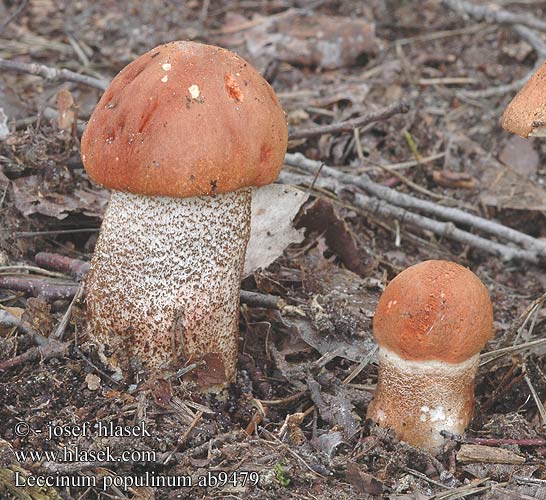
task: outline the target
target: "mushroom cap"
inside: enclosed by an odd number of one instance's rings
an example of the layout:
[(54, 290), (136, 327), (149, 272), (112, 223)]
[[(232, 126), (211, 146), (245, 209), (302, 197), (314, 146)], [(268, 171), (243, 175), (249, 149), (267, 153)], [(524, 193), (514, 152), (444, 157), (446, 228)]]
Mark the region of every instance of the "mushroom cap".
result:
[(481, 351), (485, 344), (492, 336), (493, 310), (487, 289), (473, 272), (453, 262), (437, 260), (429, 260), (409, 267), (394, 278), (385, 289), (376, 308), (373, 324), (374, 335), (379, 346), (394, 352), (403, 359), (417, 361), (441, 361), (453, 364), (467, 360)]
[(95, 108), (82, 138), (82, 158), (86, 171), (94, 181), (108, 188), (150, 196), (187, 197), (231, 192), (245, 187), (262, 186), (273, 182), (282, 167), (288, 136), (286, 117), (272, 88), (256, 70), (242, 58), (223, 48), (186, 41), (174, 41), (155, 48), (128, 64), (112, 81)]
[(508, 105), (503, 114), (501, 124), (503, 128), (511, 132), (526, 138), (532, 135), (546, 135), (546, 63), (544, 63), (527, 82)]

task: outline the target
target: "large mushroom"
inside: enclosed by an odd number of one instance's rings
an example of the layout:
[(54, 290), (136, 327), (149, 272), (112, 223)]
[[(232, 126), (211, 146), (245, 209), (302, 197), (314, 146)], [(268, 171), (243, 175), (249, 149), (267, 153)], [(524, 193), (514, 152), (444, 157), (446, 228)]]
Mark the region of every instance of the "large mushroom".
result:
[(121, 377), (135, 372), (154, 373), (168, 367), (197, 362), (198, 368), (191, 373), (202, 388), (223, 387), (235, 378), (238, 334), (240, 280), (250, 228), (251, 188), (273, 183), (282, 166), (287, 143), (286, 119), (274, 91), (252, 66), (236, 55), (222, 48), (192, 42), (176, 41), (157, 47), (133, 61), (115, 77), (95, 108), (82, 139), (82, 157), (85, 168), (94, 181), (112, 190), (111, 200), (105, 215), (85, 285), (89, 334), (97, 345), (101, 358)]
[(546, 137), (546, 61), (534, 74), (512, 100), (504, 112), (502, 118), (502, 127), (511, 132), (525, 138), (532, 137)]
[(383, 427), (392, 428), (401, 440), (436, 453), (440, 450), (445, 440), (440, 431), (462, 434), (472, 418), (474, 398), (474, 379), (479, 361), (479, 352), (492, 335), (493, 308), (487, 290), (477, 276), (468, 269), (449, 261), (429, 260), (409, 267), (391, 281), (380, 298), (373, 321), (374, 335), (379, 347), (379, 368), (378, 381), (374, 399), (369, 406), (367, 416)]

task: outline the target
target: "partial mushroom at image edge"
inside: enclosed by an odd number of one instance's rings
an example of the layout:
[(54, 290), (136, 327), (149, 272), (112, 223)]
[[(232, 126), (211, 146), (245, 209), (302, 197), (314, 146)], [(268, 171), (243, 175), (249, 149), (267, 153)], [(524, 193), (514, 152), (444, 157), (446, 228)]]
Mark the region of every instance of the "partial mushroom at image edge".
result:
[(505, 110), (502, 117), (502, 127), (507, 130), (524, 138), (533, 137), (546, 137), (546, 63), (545, 61), (517, 94), (509, 104)]

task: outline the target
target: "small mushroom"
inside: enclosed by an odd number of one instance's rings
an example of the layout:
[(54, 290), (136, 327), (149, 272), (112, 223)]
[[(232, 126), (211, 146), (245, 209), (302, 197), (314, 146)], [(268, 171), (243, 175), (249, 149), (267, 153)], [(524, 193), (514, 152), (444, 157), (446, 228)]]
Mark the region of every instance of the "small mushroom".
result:
[(247, 61), (224, 49), (192, 42), (176, 41), (157, 47), (133, 61), (115, 77), (95, 108), (82, 139), (82, 159), (89, 176), (96, 182), (113, 190), (111, 200), (105, 215), (86, 282), (87, 312), (90, 336), (97, 345), (101, 358), (120, 376), (128, 377), (136, 371), (151, 374), (197, 362), (197, 368), (189, 373), (203, 389), (221, 388), (235, 379), (237, 355), (240, 281), (250, 229), (251, 188), (272, 183), (281, 169), (287, 144), (287, 125), (284, 113), (272, 88)]
[(479, 360), (479, 353), (492, 335), (493, 311), (488, 291), (476, 275), (466, 268), (452, 262), (436, 260), (429, 260), (409, 267), (391, 281), (380, 298), (373, 321), (374, 335), (379, 346), (379, 366), (378, 381), (374, 399), (369, 406), (367, 416), (381, 426), (394, 429), (399, 439), (435, 453), (440, 450), (445, 441), (440, 431), (462, 434), (472, 418), (474, 399), (474, 379)]
[(528, 81), (512, 100), (504, 112), (502, 118), (502, 127), (507, 130), (520, 136), (525, 138), (532, 137), (546, 137), (546, 63), (544, 63)]

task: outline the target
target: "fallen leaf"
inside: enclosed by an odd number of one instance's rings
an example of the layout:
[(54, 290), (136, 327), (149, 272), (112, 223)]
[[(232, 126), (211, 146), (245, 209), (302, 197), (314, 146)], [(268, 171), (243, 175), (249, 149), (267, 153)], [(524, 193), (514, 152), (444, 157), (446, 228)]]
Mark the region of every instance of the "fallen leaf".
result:
[(542, 211), (546, 210), (546, 191), (508, 166), (504, 167), (498, 162), (491, 161), (488, 168), (483, 174), (481, 181), (481, 185), (488, 187), (482, 191), (480, 196), (482, 203), (500, 209), (530, 210), (537, 211)]
[(263, 56), (267, 56), (301, 66), (316, 66), (326, 69), (335, 69), (346, 66), (361, 64), (367, 56), (375, 55), (379, 49), (379, 43), (375, 35), (374, 25), (362, 19), (353, 19), (346, 17), (311, 14), (296, 14), (276, 20), (263, 22), (252, 28), (245, 31), (245, 38), (248, 50), (254, 58)]
[(273, 184), (254, 190), (252, 198), (252, 211), (250, 239), (247, 248), (243, 275), (247, 276), (257, 269), (266, 267), (279, 257), (290, 244), (299, 243), (303, 240), (303, 231), (294, 228), (293, 221), (302, 206), (309, 198), (309, 194), (295, 187), (277, 184)]
[(469, 172), (478, 181), (481, 188), (480, 199), (482, 204), (496, 208), (500, 210), (505, 209), (540, 211), (546, 210), (546, 191), (510, 166), (504, 165), (496, 159), (478, 143), (461, 134), (452, 134), (453, 144), (457, 144), (461, 157), (465, 159), (465, 171)]
[(81, 213), (94, 217), (101, 216), (107, 203), (108, 197), (106, 189), (93, 191), (80, 189), (75, 190), (73, 194), (64, 194), (53, 191), (47, 182), (39, 175), (24, 176), (12, 181), (15, 207), (26, 217), (35, 214), (44, 215), (62, 220), (72, 213)]
[(31, 297), (27, 299), (27, 307), (22, 316), (21, 321), (26, 324), (31, 331), (38, 333), (44, 337), (48, 337), (53, 328), (53, 319), (51, 315), (51, 307), (43, 296), (36, 297)]
[(352, 272), (327, 261), (316, 253), (309, 252), (305, 266), (307, 271), (304, 276), (303, 286), (311, 296), (307, 309), (310, 319), (290, 319), (294, 324), (296, 331), (302, 339), (323, 355), (330, 353), (356, 362), (360, 361), (375, 349), (376, 345), (372, 335), (372, 318), (383, 286), (377, 279), (363, 278)]
[(533, 145), (533, 140), (523, 138), (514, 134), (507, 141), (499, 156), (502, 163), (509, 166), (522, 176), (529, 177), (536, 174), (539, 164), (539, 156)]
[(306, 441), (305, 436), (300, 426), (304, 418), (304, 413), (297, 413), (291, 414), (287, 417), (286, 422), (288, 430), (288, 433), (292, 442), (297, 446), (303, 445)]
[(339, 257), (345, 266), (350, 270), (364, 277), (368, 275), (375, 265), (375, 261), (371, 254), (364, 248), (358, 246), (354, 235), (348, 225), (339, 215), (337, 211), (331, 202), (318, 197), (304, 212), (298, 219), (296, 227), (304, 227), (310, 231), (317, 232), (323, 234), (328, 248)]
[(352, 439), (359, 431), (359, 427), (353, 415), (353, 406), (347, 393), (346, 387), (342, 386), (335, 386), (334, 394), (330, 394), (322, 391), (321, 385), (308, 374), (307, 383), (311, 398), (317, 408), (322, 419), (332, 425), (337, 427), (341, 427), (343, 437), (348, 441)]
[(287, 322), (300, 337), (309, 345), (323, 355), (329, 354), (333, 357), (341, 357), (354, 362), (360, 362), (375, 348), (375, 344), (372, 339), (365, 343), (360, 338), (348, 339), (340, 335), (337, 336), (327, 335), (316, 330), (311, 323), (307, 320), (296, 318), (290, 318)]
[(370, 495), (381, 495), (384, 491), (384, 486), (383, 482), (377, 479), (370, 474), (362, 470), (358, 464), (351, 462), (349, 462), (347, 466), (345, 474), (346, 480), (356, 488), (358, 492)]
[(25, 311), (25, 309), (17, 307), (0, 306), (1, 308), (5, 310), (13, 316), (18, 319), (21, 320), (23, 315)]

